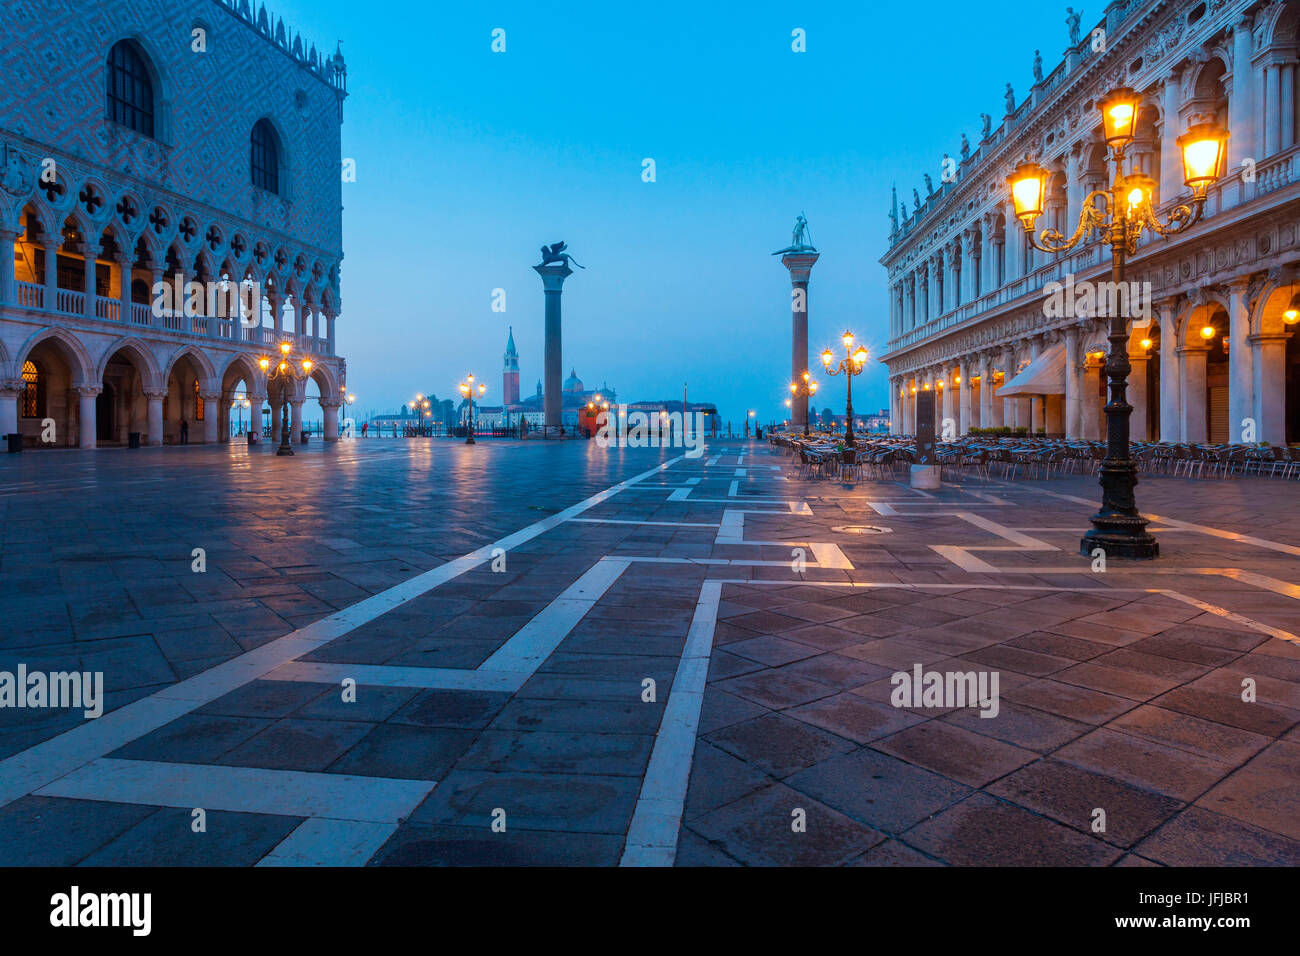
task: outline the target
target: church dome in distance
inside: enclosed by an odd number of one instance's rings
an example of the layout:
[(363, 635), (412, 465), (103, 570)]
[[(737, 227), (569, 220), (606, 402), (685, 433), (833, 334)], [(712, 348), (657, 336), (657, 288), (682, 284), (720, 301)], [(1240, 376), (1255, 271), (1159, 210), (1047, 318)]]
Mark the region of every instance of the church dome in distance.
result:
[(566, 392), (580, 392), (584, 391), (583, 383), (576, 375), (576, 370), (572, 369), (570, 375), (564, 382), (563, 389)]

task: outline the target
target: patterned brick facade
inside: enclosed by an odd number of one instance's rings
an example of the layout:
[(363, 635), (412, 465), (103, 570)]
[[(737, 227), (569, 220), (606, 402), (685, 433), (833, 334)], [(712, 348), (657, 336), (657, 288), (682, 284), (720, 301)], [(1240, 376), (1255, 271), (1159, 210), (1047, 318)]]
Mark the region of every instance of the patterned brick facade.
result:
[[(341, 305), (341, 128), (347, 71), (341, 54), (325, 55), (247, 0), (9, 0), (0, 29), (0, 62), (23, 65), (0, 90), (0, 432), (33, 435), (37, 423), (20, 421), (23, 365), (39, 347), (50, 352), (51, 416), (65, 426), (58, 444), (95, 445), (83, 424), (103, 388), (106, 366), (124, 361), (135, 368), (117, 401), (112, 440), (136, 430), (159, 444), (203, 405), (188, 392), (219, 404), (220, 415), (206, 414), (202, 439), (222, 440), (234, 383), (260, 402), (268, 388), (257, 362), (285, 339), (314, 364), (289, 397), (297, 419), (309, 376), (318, 384), (329, 435), (344, 385), (345, 364), (335, 351), (335, 324)], [(152, 299), (162, 279), (173, 283), (178, 273), (183, 281), (256, 283), (263, 293), (262, 316), (162, 315)], [(140, 52), (153, 88), (153, 136), (110, 119), (107, 93), (109, 52), (122, 40)], [(261, 120), (273, 129), (278, 153), (278, 189), (258, 188), (250, 178), (250, 133)], [(86, 275), (84, 283), (67, 278), (73, 265)], [(177, 367), (194, 378), (194, 383), (176, 381)], [(171, 398), (165, 424), (160, 406)]]

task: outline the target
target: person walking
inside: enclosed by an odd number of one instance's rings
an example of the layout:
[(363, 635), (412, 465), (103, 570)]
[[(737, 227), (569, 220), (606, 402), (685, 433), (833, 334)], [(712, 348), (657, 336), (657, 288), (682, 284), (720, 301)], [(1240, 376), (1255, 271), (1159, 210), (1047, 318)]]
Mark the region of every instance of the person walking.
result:
[(184, 445), (188, 443), (188, 420), (182, 419), (180, 423), (180, 444)]

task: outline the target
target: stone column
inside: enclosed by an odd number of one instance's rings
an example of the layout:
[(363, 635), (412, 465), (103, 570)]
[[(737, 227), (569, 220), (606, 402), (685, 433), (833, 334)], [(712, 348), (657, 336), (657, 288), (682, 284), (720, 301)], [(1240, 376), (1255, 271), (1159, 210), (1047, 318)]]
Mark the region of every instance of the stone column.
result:
[[(544, 424), (549, 427), (558, 427), (562, 425), (562, 335), (561, 298), (564, 279), (573, 273), (567, 261), (556, 264), (538, 265), (533, 267), (542, 279), (544, 288)], [(800, 427), (806, 420), (806, 400), (796, 396), (792, 404), (792, 413)], [(804, 418), (797, 418), (799, 408), (803, 409)], [(806, 368), (806, 320), (805, 316), (805, 364)]]
[(263, 433), (263, 409), (267, 402), (267, 396), (254, 394), (250, 392), (248, 396), (250, 404), (249, 412), (250, 418), (249, 431), (255, 435), (257, 440), (261, 441)]
[(19, 432), (18, 419), (18, 404), (19, 396), (24, 392), (24, 383), (19, 380), (0, 381), (0, 437)]
[(83, 313), (86, 319), (96, 319), (97, 288), (96, 283), (96, 260), (99, 250), (99, 242), (88, 239), (82, 243), (85, 260), (84, 285), (84, 308)]
[(1055, 436), (1065, 435), (1065, 428), (1063, 412), (1064, 406), (1064, 396), (1053, 394), (1044, 397), (1044, 408), (1045, 426), (1047, 434)]
[(291, 443), (301, 443), (303, 399), (290, 399), (290, 439)]
[(1009, 283), (1022, 276), (1020, 251), (1024, 248), (1023, 227), (1015, 215), (1014, 204), (1009, 198), (1005, 207), (1005, 240), (1004, 261), (1005, 281)]
[(147, 400), (147, 435), (146, 444), (152, 446), (162, 446), (164, 434), (163, 411), (163, 401), (169, 391), (164, 388), (145, 388), (144, 393)]
[(1130, 418), (1130, 439), (1134, 441), (1148, 441), (1148, 409), (1147, 396), (1148, 356), (1146, 350), (1139, 346), (1130, 350), (1129, 357), (1131, 368), (1126, 393), (1128, 402), (1132, 407)]
[(1247, 297), (1249, 284), (1248, 279), (1242, 278), (1228, 284), (1229, 346), (1229, 431), (1230, 441), (1241, 441), (1244, 419), (1254, 417), (1255, 408), (1254, 389), (1254, 372), (1252, 366), (1253, 350), (1250, 343), (1249, 314)]
[[(1021, 424), (1019, 420), (1019, 399), (1013, 396), (1002, 400), (1003, 419), (1001, 424), (1013, 428)], [(1015, 351), (1010, 347), (1006, 347), (1003, 351), (1003, 359), (1004, 371), (1003, 385), (1007, 384), (1015, 376), (1017, 359)]]
[(978, 360), (980, 379), (979, 427), (987, 428), (992, 426), (993, 419), (992, 404), (993, 392), (992, 383), (993, 371), (988, 353), (981, 353)]
[(115, 260), (119, 273), (119, 297), (120, 321), (127, 326), (133, 325), (131, 313), (132, 299), (131, 291), (133, 258), (128, 254), (119, 254)]
[(1207, 372), (1206, 365), (1209, 348), (1189, 345), (1178, 348), (1182, 392), (1180, 401), (1181, 423), (1181, 442), (1205, 442), (1207, 437)]
[(956, 377), (961, 380), (955, 384), (958, 389), (958, 435), (965, 435), (969, 432), (971, 417), (971, 400), (970, 363), (968, 358), (963, 357), (956, 367)]
[(944, 420), (953, 420), (953, 430), (956, 430), (958, 425), (954, 405), (954, 393), (955, 387), (952, 381), (949, 367), (945, 366), (940, 369), (938, 381), (940, 404), (941, 409), (939, 427), (938, 431), (941, 436), (945, 432)]
[(1081, 378), (1081, 405), (1080, 410), (1082, 438), (1098, 442), (1102, 437), (1102, 428), (1100, 394), (1102, 379), (1102, 366), (1086, 363), (1082, 371)]
[(44, 285), (44, 305), (47, 311), (57, 311), (57, 271), (58, 243), (47, 240), (45, 244)]
[[(210, 444), (219, 443), (219, 426), (223, 416), (222, 397), (219, 391), (200, 392), (205, 406), (205, 414), (203, 424), (204, 437), (203, 442)], [(228, 409), (225, 409), (225, 416), (228, 420)]]
[[(1260, 120), (1255, 107), (1256, 74), (1251, 60), (1252, 50), (1252, 16), (1244, 13), (1232, 27), (1231, 91), (1229, 98), (1229, 114), (1231, 118), (1232, 134), (1228, 141), (1228, 171), (1240, 169), (1244, 160), (1250, 158), (1257, 160), (1261, 158), (1257, 151), (1257, 126)], [(1180, 175), (1176, 182), (1183, 181)]]
[(96, 402), (101, 390), (98, 386), (84, 386), (77, 386), (75, 390), (79, 397), (79, 446), (83, 449), (94, 449), (96, 445), (96, 421), (97, 413)]
[(915, 376), (911, 379), (911, 384), (906, 387), (907, 406), (907, 434), (915, 436), (917, 427), (917, 404), (916, 393), (919, 389), (920, 385), (919, 377)]
[(927, 263), (926, 310), (925, 319), (928, 321), (942, 314), (942, 258), (939, 254), (929, 257)]
[[(1292, 333), (1276, 333), (1251, 336), (1249, 341), (1254, 358), (1256, 385), (1254, 392), (1254, 416), (1257, 423), (1256, 440), (1281, 445), (1286, 444), (1286, 342)], [(1231, 349), (1236, 349), (1235, 342)]]
[(1175, 443), (1183, 440), (1181, 426), (1181, 360), (1178, 353), (1178, 345), (1175, 324), (1175, 300), (1167, 300), (1158, 304), (1158, 318), (1160, 330), (1160, 441)]
[(323, 412), (323, 420), (324, 442), (335, 442), (339, 440), (339, 410), (342, 403), (337, 401), (329, 401), (324, 400), (320, 402)]
[[(810, 370), (808, 362), (808, 290), (811, 270), (820, 256), (816, 251), (785, 253), (780, 261), (788, 270), (792, 288), (791, 382), (801, 382), (803, 374)], [(800, 388), (800, 393), (795, 395), (792, 402), (792, 422), (801, 429), (808, 420), (808, 398)]]
[(1264, 69), (1265, 92), (1264, 127), (1264, 144), (1263, 157), (1270, 157), (1280, 150), (1281, 126), (1281, 117), (1280, 102), (1281, 98), (1280, 77), (1280, 66), (1275, 63), (1266, 63)]
[(1064, 426), (1067, 437), (1074, 438), (1082, 437), (1081, 398), (1082, 385), (1081, 370), (1082, 359), (1080, 337), (1080, 329), (1076, 326), (1069, 326), (1065, 332), (1066, 351), (1065, 368)]
[(0, 305), (14, 304), (16, 300), (15, 272), (14, 263), (14, 245), (19, 233), (15, 230), (0, 228)]
[(150, 318), (149, 325), (155, 328), (163, 328), (163, 320), (154, 304), (157, 298), (157, 294), (164, 281), (162, 264), (154, 264), (151, 269), (151, 283), (149, 297)]

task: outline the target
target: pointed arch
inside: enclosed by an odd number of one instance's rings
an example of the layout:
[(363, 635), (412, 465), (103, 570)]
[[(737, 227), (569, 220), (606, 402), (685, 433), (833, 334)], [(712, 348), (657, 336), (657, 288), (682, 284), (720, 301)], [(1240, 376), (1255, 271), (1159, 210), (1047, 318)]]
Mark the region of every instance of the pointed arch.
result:
[(95, 369), (96, 382), (102, 381), (108, 362), (119, 352), (126, 352), (132, 359), (141, 375), (143, 388), (155, 388), (162, 387), (166, 380), (162, 376), (155, 355), (141, 339), (133, 335), (120, 338), (111, 343), (103, 353)]
[(183, 358), (188, 357), (210, 384), (216, 380), (216, 369), (210, 357), (196, 346), (192, 345), (184, 345), (175, 351), (168, 359), (162, 378), (163, 383), (169, 381), (178, 362)]
[(73, 385), (94, 385), (98, 380), (93, 378), (97, 364), (91, 357), (83, 344), (68, 330), (55, 327), (45, 327), (32, 334), (19, 349), (14, 358), (14, 366), (20, 369), (35, 347), (47, 341), (55, 344), (72, 371)]

